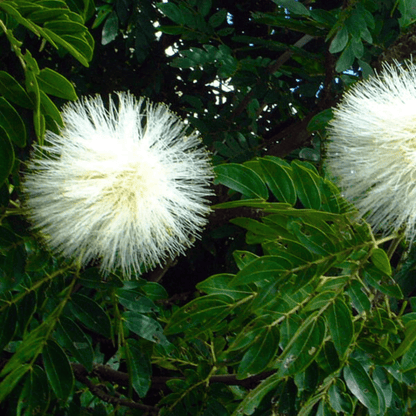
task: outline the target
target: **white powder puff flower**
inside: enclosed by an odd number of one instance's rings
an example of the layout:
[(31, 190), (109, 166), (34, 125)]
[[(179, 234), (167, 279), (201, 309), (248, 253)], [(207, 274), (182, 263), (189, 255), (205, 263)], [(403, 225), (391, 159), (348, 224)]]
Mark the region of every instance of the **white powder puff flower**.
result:
[(119, 107), (110, 99), (108, 111), (99, 97), (88, 98), (66, 105), (62, 114), (65, 124), (59, 136), (49, 131), (45, 137), (49, 145), (37, 150), (28, 165), (29, 169), (24, 184), (28, 214), (36, 228), (40, 230), (51, 249), (56, 253), (84, 265), (93, 259), (101, 259), (101, 268), (104, 273), (120, 268), (128, 279), (132, 273), (138, 273), (141, 265), (146, 270), (164, 262), (168, 258), (173, 258), (191, 244), (207, 222), (205, 217), (209, 210), (207, 196), (213, 194), (209, 188), (213, 175), (208, 153), (202, 148), (197, 134), (186, 135), (184, 123), (164, 105), (152, 105), (127, 93), (118, 93)]
[(404, 228), (407, 240), (413, 241), (415, 234), (416, 202), (416, 67), (412, 62), (402, 67), (397, 63), (393, 65), (384, 65), (382, 72), (378, 75), (356, 84), (344, 96), (334, 113), (334, 117), (329, 126), (328, 163), (329, 169), (337, 178), (346, 198), (355, 203), (362, 217), (367, 215), (367, 220), (378, 230), (383, 229), (386, 233)]

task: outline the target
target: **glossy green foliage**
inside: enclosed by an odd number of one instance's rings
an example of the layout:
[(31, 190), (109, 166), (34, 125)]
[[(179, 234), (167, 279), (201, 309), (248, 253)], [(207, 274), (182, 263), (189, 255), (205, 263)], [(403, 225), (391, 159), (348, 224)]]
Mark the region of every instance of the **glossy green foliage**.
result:
[[(168, 351), (171, 345), (163, 333), (163, 329), (156, 318), (157, 308), (153, 301), (167, 294), (159, 284), (139, 280), (132, 285), (128, 282), (119, 289), (108, 281), (102, 281), (97, 270), (90, 270), (88, 274), (90, 289), (84, 289), (77, 293), (73, 293), (74, 286), (83, 280), (84, 275), (70, 273), (64, 268), (42, 279), (35, 279), (29, 291), (21, 290), (16, 286), (11, 297), (4, 293), (0, 307), (0, 319), (3, 324), (0, 336), (1, 345), (10, 349), (15, 353), (2, 370), (0, 386), (0, 404), (12, 393), (19, 398), (18, 412), (31, 411), (36, 408), (43, 414), (58, 403), (75, 405), (77, 384), (83, 379), (82, 374), (95, 371), (97, 365), (103, 364), (104, 357), (99, 351), (99, 344), (109, 342), (117, 337), (121, 343), (118, 359), (126, 363), (130, 372), (124, 376), (130, 378), (132, 386), (140, 397), (145, 397), (150, 387), (152, 370), (150, 359), (155, 346), (159, 345)], [(98, 301), (91, 298), (91, 294), (103, 285), (108, 285), (108, 295), (113, 301)], [(140, 296), (142, 306), (126, 301)], [(43, 271), (50, 270), (51, 264), (45, 264)], [(45, 296), (45, 289), (50, 293), (47, 300)]]
[[(309, 414), (314, 407), (318, 413), (343, 411), (352, 415), (355, 407), (362, 405), (371, 414), (386, 414), (393, 392), (400, 396), (405, 383), (391, 383), (387, 376), (393, 364), (407, 370), (413, 367), (414, 328), (410, 321), (405, 332), (403, 325), (411, 315), (398, 316), (389, 306), (392, 300), (401, 301), (403, 297), (399, 286), (391, 279), (392, 271), (386, 252), (377, 245), (367, 224), (355, 220), (356, 213), (342, 198), (335, 187), (317, 174), (313, 168), (297, 161), (288, 164), (276, 158), (264, 158), (243, 166), (219, 166), (217, 180), (240, 192), (243, 198), (215, 206), (219, 210), (253, 206), (250, 190), (254, 176), (266, 185), (279, 203), (257, 198), (254, 206), (266, 214), (258, 219), (236, 218), (233, 222), (247, 230), (246, 241), (263, 246), (263, 255), (259, 256), (245, 252), (237, 274), (222, 274), (213, 276), (196, 286), (205, 294), (175, 312), (166, 326), (166, 334), (184, 334), (186, 342), (191, 343), (206, 334), (206, 342), (222, 347), (207, 359), (213, 361), (219, 374), (225, 368), (244, 381), (264, 373), (265, 380), (247, 394), (242, 402), (234, 408), (232, 414), (260, 414), (263, 408), (284, 406), (285, 390), (277, 388), (289, 378), (293, 379), (292, 394), (299, 396), (295, 414)], [(302, 390), (300, 381), (308, 377), (310, 366), (314, 366), (317, 389)], [(282, 174), (272, 180), (269, 172), (274, 169)], [(372, 367), (377, 364), (377, 373)]]
[[(38, 141), (43, 144), (45, 128), (56, 130), (63, 123), (59, 111), (48, 95), (59, 97), (66, 100), (73, 100), (77, 98), (73, 84), (62, 75), (51, 68), (40, 68), (36, 59), (29, 50), (25, 48), (24, 36), (35, 36), (41, 39), (44, 47), (47, 41), (62, 56), (69, 53), (83, 65), (88, 66), (93, 54), (94, 41), (85, 24), (85, 14), (81, 13), (80, 6), (84, 11), (93, 6), (89, 0), (76, 5), (72, 3), (72, 9), (64, 1), (39, 1), (17, 2), (5, 0), (1, 3), (0, 10), (1, 28), (16, 58), (20, 61), (23, 72), (16, 79), (16, 75), (0, 70), (0, 127), (3, 132), (3, 142), (8, 138), (13, 144), (19, 147), (24, 147), (27, 139), (26, 127), (33, 124)], [(3, 150), (0, 154), (1, 166), (13, 166), (13, 152)], [(10, 173), (11, 168), (0, 173), (0, 183), (4, 180), (5, 173)], [(32, 110), (32, 117), (28, 117), (30, 113), (22, 112), (21, 108)]]

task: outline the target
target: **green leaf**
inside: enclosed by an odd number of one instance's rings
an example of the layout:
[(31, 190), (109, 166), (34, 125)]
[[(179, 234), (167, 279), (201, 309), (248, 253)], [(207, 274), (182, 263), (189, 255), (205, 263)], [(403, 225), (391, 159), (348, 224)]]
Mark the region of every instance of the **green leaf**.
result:
[(293, 172), (291, 168), (274, 160), (263, 158), (259, 160), (264, 176), (267, 185), (278, 200), (283, 201), (293, 206), (296, 203), (297, 197), (293, 179)]
[(142, 293), (136, 290), (128, 290), (120, 289), (116, 291), (119, 301), (123, 306), (132, 311), (140, 313), (150, 313), (159, 311), (159, 308), (155, 305), (153, 301), (146, 297), (144, 297)]
[(279, 27), (286, 27), (302, 33), (308, 34), (312, 36), (316, 36), (321, 37), (325, 35), (327, 31), (324, 32), (321, 25), (318, 25), (314, 22), (309, 22), (305, 19), (288, 18), (287, 14), (281, 13), (278, 14), (274, 13), (264, 13), (252, 12), (252, 15), (256, 23), (264, 24)]
[[(321, 275), (318, 270), (318, 264), (312, 264), (309, 266), (297, 271), (293, 275), (293, 277), (290, 283), (292, 285), (292, 289), (288, 284), (287, 287), (288, 294), (297, 293), (311, 282), (317, 275)], [(309, 302), (307, 306), (311, 305)]]
[(151, 384), (152, 368), (150, 360), (148, 355), (144, 352), (139, 343), (135, 340), (129, 339), (126, 346), (129, 368), (129, 372), (131, 379), (133, 388), (141, 398), (145, 397), (149, 389)]
[(7, 228), (3, 226), (0, 226), (0, 248), (4, 250), (5, 249), (9, 249), (19, 244), (19, 239), (14, 232), (11, 231)]
[[(26, 75), (27, 77), (27, 72), (30, 72), (37, 76), (40, 72), (38, 64), (36, 60), (28, 50), (26, 50), (24, 55), (23, 57), (26, 64)], [(26, 81), (26, 89), (28, 92), (32, 90), (31, 89), (27, 87), (31, 87), (31, 85), (28, 86)]]
[(255, 388), (248, 393), (234, 411), (231, 416), (239, 416), (244, 414), (248, 415), (252, 415), (256, 409), (260, 404), (265, 395), (276, 388), (281, 381), (282, 381), (278, 374), (276, 373), (264, 380)]
[(302, 310), (304, 312), (310, 312), (327, 306), (329, 302), (332, 302), (334, 298), (334, 293), (335, 292), (327, 290), (329, 291), (324, 291), (318, 294), (311, 299)]
[(0, 126), (7, 132), (9, 137), (11, 141), (20, 147), (24, 147), (26, 143), (26, 129), (22, 119), (12, 105), (4, 98), (0, 96)]
[(254, 199), (245, 199), (227, 202), (211, 206), (211, 208), (216, 209), (224, 209), (242, 207), (249, 207), (267, 210), (269, 212), (275, 210), (285, 210), (292, 207), (288, 204), (284, 203), (270, 203), (260, 198)]
[(400, 383), (404, 383), (406, 385), (410, 385), (414, 384), (415, 380), (415, 374), (412, 372), (408, 373), (402, 371), (400, 363), (397, 361), (390, 365), (385, 365), (384, 367), (392, 377)]
[(255, 254), (248, 251), (242, 250), (235, 250), (233, 253), (233, 257), (239, 270), (241, 270), (245, 267), (250, 263), (256, 259), (260, 257), (259, 256)]
[(24, 413), (17, 412), (17, 416), (22, 414), (39, 415), (44, 415), (49, 407), (50, 399), (50, 390), (46, 375), (42, 368), (36, 365), (30, 371), (25, 383), (24, 387), (19, 397), (18, 410), (24, 407), (26, 412)]
[(195, 66), (195, 62), (192, 59), (188, 58), (176, 57), (170, 65), (174, 67), (186, 69), (187, 68), (191, 68)]
[(273, 321), (269, 316), (260, 316), (250, 321), (233, 340), (227, 350), (227, 354), (228, 353), (240, 350), (244, 350), (251, 346), (255, 342), (259, 341), (263, 335), (268, 329), (270, 325)]
[(63, 127), (64, 123), (60, 112), (53, 102), (44, 92), (45, 91), (40, 91), (40, 98), (41, 110), (44, 115), (47, 115), (51, 117), (59, 127)]
[(26, 373), (32, 367), (28, 364), (23, 364), (16, 368), (9, 374), (3, 380), (0, 384), (0, 403), (3, 403), (4, 399), (8, 396), (20, 380)]
[(44, 91), (47, 94), (62, 98), (66, 100), (77, 100), (77, 95), (73, 86), (65, 77), (53, 70), (48, 68), (46, 68), (41, 70), (37, 78), (40, 89)]
[(277, 326), (269, 325), (257, 335), (257, 339), (249, 348), (244, 355), (237, 370), (237, 379), (243, 379), (259, 373), (265, 370), (269, 364), (274, 359), (279, 347), (279, 330)]
[(168, 3), (157, 3), (157, 6), (162, 12), (166, 16), (175, 23), (182, 24), (184, 23), (184, 17), (180, 9), (176, 4), (170, 2)]
[(310, 252), (315, 253), (322, 256), (328, 256), (329, 254), (336, 253), (338, 250), (334, 243), (335, 239), (333, 235), (328, 235), (319, 228), (311, 225), (296, 221), (295, 221), (290, 224), (290, 227), (294, 234), (301, 244), (305, 246)]
[(259, 176), (251, 169), (243, 165), (231, 163), (216, 166), (214, 169), (216, 176), (214, 183), (216, 184), (220, 183), (250, 198), (259, 198), (267, 200), (268, 198), (268, 192), (266, 186)]
[(154, 282), (146, 282), (142, 289), (145, 293), (147, 297), (154, 301), (160, 300), (167, 299), (169, 296), (166, 290), (161, 284)]
[[(321, 398), (321, 394), (317, 395), (311, 396), (302, 406), (300, 410), (297, 414), (297, 416), (308, 416), (310, 415), (312, 410), (316, 405), (319, 401), (318, 410), (321, 410), (321, 405), (322, 401)], [(318, 416), (319, 415), (317, 411), (316, 416)], [(322, 412), (321, 414), (319, 416), (323, 416), (322, 415)]]
[(348, 363), (343, 369), (343, 373), (346, 384), (355, 397), (365, 406), (371, 411), (376, 414), (380, 414), (380, 405), (378, 395), (375, 386), (367, 373), (359, 362), (353, 358), (349, 358)]
[[(395, 360), (400, 357), (404, 354), (413, 346), (414, 346), (416, 339), (416, 321), (410, 321), (406, 326), (405, 337), (404, 339), (397, 349), (392, 355), (392, 360)], [(410, 357), (408, 355), (407, 359), (408, 361)]]
[(136, 334), (145, 339), (154, 343), (165, 345), (169, 345), (169, 342), (163, 333), (163, 329), (159, 323), (155, 320), (145, 315), (144, 315), (130, 311), (127, 311), (122, 314), (124, 324), (127, 328)]
[(19, 302), (18, 307), (18, 321), (20, 329), (23, 333), (25, 333), (35, 311), (37, 306), (37, 295), (35, 291), (30, 291), (32, 292), (27, 293), (25, 297)]
[[(38, 355), (41, 351), (43, 347), (45, 340), (44, 335), (41, 331), (43, 328), (39, 325), (40, 330), (35, 330), (29, 333), (27, 337), (25, 337), (22, 343), (18, 347), (16, 351), (13, 355), (7, 362), (0, 374), (0, 377), (2, 377), (9, 373), (13, 372), (17, 369), (22, 366), (29, 360)], [(0, 397), (1, 395), (1, 384), (0, 386)]]
[(25, 80), (26, 89), (28, 93), (33, 104), (33, 119), (35, 131), (39, 143), (43, 145), (43, 140), (45, 129), (44, 118), (41, 113), (40, 108), (40, 92), (37, 77), (40, 71), (36, 60), (32, 56), (28, 50), (26, 50), (24, 57), (26, 63)]
[(375, 267), (375, 266), (368, 263), (363, 270), (363, 274), (370, 285), (380, 291), (380, 292), (398, 299), (403, 299), (403, 294), (401, 290), (399, 285), (395, 282), (393, 278), (380, 271), (381, 270)]
[(241, 227), (246, 229), (252, 233), (259, 237), (256, 242), (258, 243), (260, 242), (272, 240), (279, 238), (279, 233), (273, 228), (263, 223), (250, 218), (242, 217), (240, 218), (235, 218), (230, 220), (230, 222)]
[(207, 16), (212, 6), (212, 0), (206, 0), (202, 2), (198, 2), (197, 6), (198, 8), (199, 14), (200, 12), (203, 17)]
[(74, 376), (68, 358), (60, 346), (54, 340), (49, 340), (43, 350), (42, 356), (45, 370), (48, 380), (53, 390), (57, 397), (65, 402), (71, 393), (74, 383)]
[(221, 294), (225, 294), (236, 300), (242, 299), (252, 294), (251, 291), (240, 290), (233, 288), (229, 287), (229, 284), (235, 275), (231, 274), (218, 274), (210, 277), (202, 282), (197, 284), (197, 289), (204, 292), (209, 295)]
[[(267, 310), (271, 303), (276, 303), (282, 302), (282, 299), (277, 297), (278, 291), (279, 286), (281, 285), (282, 279), (274, 280), (276, 279), (267, 279), (267, 281), (257, 281), (256, 285), (258, 289), (256, 290), (257, 294), (250, 306), (251, 311), (254, 313), (259, 314), (261, 310), (265, 308)], [(290, 274), (286, 273), (286, 278)], [(283, 279), (285, 276), (285, 274), (283, 274)], [(286, 305), (286, 303), (283, 304)]]
[(15, 157), (13, 148), (8, 135), (4, 129), (0, 126), (0, 186), (5, 182), (12, 170), (14, 163), (14, 159)]
[[(344, 412), (347, 414), (352, 414), (354, 408), (352, 399), (349, 395), (345, 393), (345, 386), (343, 382), (338, 379), (336, 383), (332, 384), (328, 391), (329, 399), (331, 405), (334, 410), (338, 412)], [(338, 387), (342, 385), (342, 388)]]
[(317, 364), (327, 373), (333, 373), (338, 370), (340, 365), (339, 358), (333, 343), (330, 341), (324, 342), (324, 344), (316, 358)]
[[(4, 1), (0, 3), (0, 9), (2, 9), (8, 14), (11, 16), (19, 23), (35, 34), (36, 36), (40, 36), (39, 27), (27, 19), (24, 18), (14, 6), (16, 6), (12, 2), (13, 6), (9, 3), (8, 3)], [(18, 8), (19, 6), (16, 5)]]
[(362, 58), (362, 57), (364, 53), (364, 46), (362, 40), (357, 38), (352, 38), (351, 41), (351, 45), (352, 51), (355, 57), (359, 59)]
[(88, 21), (94, 15), (95, 11), (95, 5), (93, 0), (66, 0), (65, 2), (72, 11), (82, 16), (84, 21)]
[(339, 30), (333, 39), (328, 50), (333, 54), (343, 51), (346, 46), (349, 38), (347, 26), (343, 25)]
[(406, 352), (403, 355), (401, 362), (401, 368), (403, 372), (414, 370), (416, 367), (416, 351), (414, 347), (414, 342), (412, 345), (413, 348), (408, 348)]
[(365, 351), (372, 360), (377, 364), (383, 365), (392, 361), (391, 354), (390, 350), (382, 346), (380, 343), (372, 341), (368, 339), (364, 338), (365, 339), (359, 339), (357, 345), (361, 350)]
[(221, 295), (208, 295), (193, 300), (183, 307), (178, 310), (174, 313), (165, 329), (165, 334), (168, 335), (184, 332), (190, 332), (190, 336), (195, 336), (198, 334), (215, 326), (220, 322), (231, 312), (233, 304), (234, 303), (232, 298), (223, 294)]
[(95, 301), (88, 297), (81, 294), (73, 294), (71, 298), (71, 302), (69, 305), (74, 315), (88, 328), (102, 335), (107, 338), (111, 338), (111, 326), (109, 317), (100, 306)]
[(396, 3), (401, 14), (401, 18), (399, 18), (399, 22), (402, 29), (412, 24), (416, 19), (416, 12), (415, 1), (413, 0), (400, 0), (396, 2)]
[[(281, 255), (282, 252), (290, 253), (291, 257), (299, 258), (304, 262), (309, 262), (313, 261), (315, 257), (310, 250), (305, 247), (306, 246), (300, 243), (301, 242), (294, 241), (294, 237), (295, 236), (291, 235), (291, 239), (284, 238), (278, 239), (280, 240), (274, 242), (274, 246), (273, 253), (275, 255)], [(269, 216), (268, 219), (272, 218), (277, 219), (273, 216)]]
[[(158, 30), (166, 34), (173, 35), (179, 35), (183, 33), (186, 30), (182, 25), (178, 26), (172, 26), (160, 25), (162, 26), (158, 26)], [(176, 62), (179, 58), (175, 58), (174, 62), (175, 61)], [(192, 65), (188, 66), (184, 66), (187, 67), (192, 67)], [(192, 61), (188, 59), (188, 62), (192, 62)], [(178, 65), (178, 67), (181, 67), (181, 65)]]
[(0, 330), (0, 351), (3, 351), (3, 349), (12, 339), (14, 335), (16, 329), (17, 319), (17, 310), (15, 304), (10, 304), (4, 312), (0, 316), (0, 323), (1, 321)]
[(383, 391), (379, 385), (373, 380), (374, 386), (376, 389), (378, 395), (380, 407), (379, 413), (377, 414), (384, 415), (385, 415), (387, 409), (384, 396)]
[(73, 33), (82, 33), (87, 31), (87, 27), (83, 24), (78, 22), (66, 20), (57, 20), (59, 19), (45, 22), (44, 27), (50, 30), (59, 35), (63, 35)]
[(21, 285), (23, 281), (26, 263), (27, 253), (25, 247), (21, 245), (22, 241), (20, 244), (14, 246), (9, 249), (6, 256), (0, 256), (0, 266), (2, 277), (0, 280), (0, 291), (4, 291), (9, 290), (20, 284)]
[[(371, 44), (372, 42), (372, 38), (370, 33), (367, 27), (366, 15), (372, 14), (364, 8), (363, 4), (357, 4), (357, 6), (352, 9), (350, 14), (346, 20), (345, 19), (345, 24), (348, 30), (352, 37), (351, 41), (358, 39), (362, 38)], [(372, 24), (374, 21), (372, 18)]]
[(335, 416), (335, 414), (329, 404), (326, 400), (321, 400), (319, 403), (316, 414), (316, 416)]
[(234, 28), (232, 27), (226, 27), (222, 29), (216, 31), (217, 35), (221, 37), (230, 35), (231, 34), (234, 32)]
[(351, 299), (354, 306), (360, 314), (366, 312), (370, 311), (371, 307), (371, 303), (368, 297), (364, 291), (364, 286), (357, 280), (352, 280), (348, 289), (347, 288), (347, 292)]
[(358, 59), (358, 63), (362, 71), (362, 75), (364, 79), (366, 79), (371, 76), (374, 76), (374, 70), (368, 62), (364, 62), (366, 61), (360, 59), (359, 61)]
[(201, 416), (229, 416), (229, 413), (226, 407), (221, 403), (222, 399), (218, 399), (211, 397), (209, 397), (206, 403), (206, 407), (204, 404), (204, 409), (202, 414), (201, 412)]
[(279, 358), (279, 369), (277, 374), (281, 377), (297, 374), (304, 370), (315, 358), (319, 352), (325, 336), (325, 325), (323, 319), (312, 315), (309, 320), (308, 318), (298, 329), (287, 345)]
[(334, 292), (341, 288), (346, 286), (350, 279), (350, 276), (347, 275), (345, 276), (346, 275), (337, 277), (333, 276), (325, 281), (320, 286), (318, 290), (320, 292), (329, 291), (327, 290)]
[(216, 28), (220, 26), (225, 20), (227, 15), (227, 10), (225, 9), (220, 9), (220, 10), (213, 14), (209, 19), (208, 23), (211, 27)]
[(385, 369), (379, 366), (377, 366), (373, 372), (372, 375), (375, 386), (378, 386), (381, 391), (384, 398), (386, 408), (390, 408), (393, 396), (393, 389), (392, 384), (389, 379), (387, 373)]
[(352, 48), (351, 43), (344, 49), (336, 64), (335, 70), (340, 73), (350, 68), (354, 62), (355, 58)]
[[(36, 24), (40, 25), (48, 21), (55, 20), (61, 20), (67, 18), (75, 20), (82, 20), (79, 15), (71, 12), (66, 8), (62, 9), (63, 8), (42, 8), (41, 10), (35, 11), (27, 15), (27, 19)], [(39, 32), (43, 35), (43, 32), (39, 26), (38, 27)], [(64, 7), (66, 5), (61, 3)]]
[[(61, 39), (71, 46), (84, 57), (88, 62), (92, 59), (94, 48), (94, 39), (90, 33), (87, 31), (82, 35), (78, 33), (74, 34), (61, 35)], [(79, 60), (81, 60), (77, 56), (73, 55)], [(71, 50), (69, 48), (68, 51), (72, 54)]]
[(292, 162), (292, 166), (294, 173), (295, 185), (298, 196), (303, 205), (307, 208), (312, 208), (318, 211), (321, 207), (321, 201), (322, 201), (319, 184), (322, 180), (316, 173), (309, 169), (304, 165), (300, 162), (296, 160)]
[(119, 23), (117, 15), (115, 11), (114, 11), (110, 13), (110, 14), (105, 22), (105, 23), (102, 30), (102, 42), (101, 40), (102, 45), (106, 45), (110, 43), (116, 38), (119, 33)]
[(276, 283), (285, 277), (285, 273), (288, 268), (292, 268), (289, 261), (283, 258), (275, 256), (263, 256), (251, 262), (239, 272), (237, 274), (230, 283), (230, 287), (244, 285), (255, 282), (272, 282)]
[(378, 248), (374, 249), (371, 255), (371, 260), (374, 265), (381, 271), (386, 274), (386, 275), (391, 276), (392, 272), (390, 262), (386, 252), (382, 249), (381, 248)]
[(92, 29), (95, 29), (99, 27), (113, 10), (113, 6), (110, 4), (103, 4), (99, 6), (97, 6), (97, 12), (96, 17), (92, 25)]
[(105, 281), (97, 268), (88, 268), (81, 273), (79, 283), (83, 285), (84, 287), (89, 288), (96, 289), (99, 291), (107, 290), (112, 288), (116, 288), (123, 287), (123, 282), (116, 276), (112, 275), (110, 280), (108, 277)]
[(306, 16), (310, 16), (310, 11), (301, 3), (295, 0), (273, 0), (276, 4), (288, 10), (294, 14)]
[(0, 94), (4, 96), (5, 99), (24, 108), (31, 109), (33, 108), (33, 104), (30, 98), (24, 89), (11, 75), (4, 71), (0, 71)]
[(53, 41), (57, 44), (61, 46), (66, 50), (85, 67), (89, 67), (89, 62), (92, 58), (93, 50), (93, 44), (89, 36), (88, 31), (83, 34), (77, 34), (77, 36), (63, 35), (57, 34), (50, 29), (44, 28), (45, 34)]
[[(250, 148), (244, 136), (237, 134), (237, 137), (226, 133), (222, 141), (215, 141), (213, 144), (214, 149), (222, 156), (231, 160), (238, 158), (239, 159), (245, 157), (243, 155), (250, 153)], [(194, 52), (193, 56), (187, 55), (195, 61), (196, 66), (205, 64), (209, 62), (217, 66), (219, 60), (225, 59), (224, 55), (226, 54), (228, 61), (228, 65), (232, 65), (234, 59), (231, 51), (224, 50), (224, 52), (214, 49), (214, 51), (210, 53), (200, 49), (199, 56), (195, 56), (197, 49), (191, 48)], [(192, 105), (200, 111), (202, 111), (202, 103), (199, 98), (195, 103), (195, 97), (186, 98)], [(194, 59), (198, 57), (200, 62)], [(222, 32), (225, 30), (223, 29), (218, 32)], [(203, 48), (207, 48), (205, 44)]]
[(320, 131), (324, 131), (328, 125), (329, 121), (333, 119), (333, 109), (331, 108), (322, 111), (314, 116), (312, 118), (309, 122), (307, 128), (308, 132)]
[(336, 349), (341, 359), (343, 359), (346, 352), (347, 352), (348, 348), (353, 340), (354, 333), (354, 329), (350, 310), (343, 300), (338, 298), (328, 306), (326, 316), (330, 332)]
[(62, 316), (56, 329), (55, 335), (62, 345), (69, 350), (75, 359), (85, 367), (88, 371), (92, 371), (93, 361), (94, 356), (90, 339), (85, 334), (75, 322), (68, 317)]
[(346, 212), (345, 205), (345, 200), (342, 199), (339, 189), (331, 182), (327, 180), (322, 180), (321, 185), (320, 192), (321, 190), (322, 203), (321, 210), (337, 214)]

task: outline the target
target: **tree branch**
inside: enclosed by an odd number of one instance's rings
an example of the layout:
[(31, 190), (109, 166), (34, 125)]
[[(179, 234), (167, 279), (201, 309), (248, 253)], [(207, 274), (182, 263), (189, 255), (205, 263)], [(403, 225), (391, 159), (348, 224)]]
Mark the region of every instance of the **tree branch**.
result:
[[(233, 112), (230, 119), (232, 120), (243, 112), (254, 96), (256, 87), (264, 82), (264, 78), (258, 78), (257, 82), (253, 86), (249, 93), (245, 96)], [(272, 64), (267, 68), (267, 73), (272, 74), (278, 70), (282, 65), (290, 59), (294, 52), (293, 50), (287, 50)], [(306, 34), (294, 44), (293, 47), (301, 48), (314, 38), (313, 36)]]
[(232, 219), (242, 217), (256, 219), (260, 219), (266, 215), (263, 209), (259, 209), (248, 207), (237, 207), (235, 208), (219, 209), (215, 209), (210, 213), (209, 220), (209, 229), (214, 229), (220, 225), (226, 224)]
[[(73, 363), (72, 366), (76, 379), (88, 387), (88, 388), (93, 395), (110, 404), (123, 406), (134, 409), (138, 409), (147, 411), (147, 415), (155, 416), (159, 414), (159, 409), (156, 407), (146, 405), (132, 401), (115, 397), (108, 394), (99, 386), (91, 382), (88, 378), (88, 371), (80, 364)], [(113, 370), (105, 366), (101, 365), (94, 369), (93, 373), (100, 372), (104, 374), (110, 374), (114, 377), (111, 381), (124, 380), (121, 384), (128, 383), (128, 375), (124, 373)]]
[[(222, 383), (228, 385), (232, 385), (241, 386), (250, 389), (255, 387), (263, 380), (267, 378), (271, 375), (275, 373), (275, 371), (269, 371), (260, 374), (243, 379), (237, 379), (236, 374), (216, 375), (212, 376), (209, 380), (209, 384), (216, 383)], [(172, 379), (176, 379), (185, 380), (185, 377), (152, 377), (152, 385), (156, 388), (161, 387), (166, 385), (166, 382)]]
[(307, 129), (309, 122), (312, 118), (314, 116), (322, 110), (318, 109), (309, 113), (300, 121), (295, 122), (263, 143), (263, 147), (267, 148), (266, 154), (283, 157), (305, 144), (312, 134)]
[[(209, 384), (216, 383), (223, 383), (229, 385), (236, 385), (251, 388), (274, 373), (274, 371), (269, 371), (243, 379), (237, 379), (236, 374), (216, 375), (212, 376), (209, 380)], [(96, 365), (90, 375), (97, 376), (100, 380), (115, 383), (124, 387), (129, 387), (129, 377), (127, 373), (121, 372), (104, 365)], [(100, 398), (103, 394), (111, 399), (110, 403), (115, 400), (120, 404), (119, 399), (117, 399), (104, 393), (98, 386), (93, 384), (87, 377), (89, 375), (87, 370), (80, 364), (72, 363), (72, 368), (77, 379), (88, 387), (92, 386), (95, 391), (91, 390), (93, 394)], [(186, 380), (186, 377), (178, 376), (169, 377), (159, 376), (153, 376), (151, 380), (151, 388), (155, 389), (159, 389), (166, 386), (167, 381), (174, 379)], [(158, 408), (124, 400), (128, 403), (134, 403), (135, 406), (141, 406), (139, 407), (132, 407), (154, 411)], [(94, 393), (98, 388), (100, 396)]]

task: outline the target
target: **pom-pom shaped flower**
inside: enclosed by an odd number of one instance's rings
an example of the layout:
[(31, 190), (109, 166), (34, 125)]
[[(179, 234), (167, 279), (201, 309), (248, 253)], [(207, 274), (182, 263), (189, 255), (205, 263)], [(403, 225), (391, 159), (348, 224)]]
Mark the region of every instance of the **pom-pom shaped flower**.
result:
[(180, 253), (193, 242), (207, 222), (205, 217), (209, 210), (207, 196), (211, 195), (210, 185), (213, 175), (207, 150), (201, 147), (197, 133), (185, 134), (186, 125), (164, 105), (153, 105), (141, 99), (137, 100), (129, 93), (118, 93), (119, 108), (111, 99), (107, 110), (101, 98), (85, 98), (77, 102), (66, 105), (62, 113), (64, 125), (60, 135), (48, 132), (46, 136), (47, 146), (35, 149), (24, 184), (28, 214), (35, 227), (39, 229), (52, 250), (83, 265), (96, 258), (101, 259), (101, 267), (104, 272), (113, 271), (120, 267), (127, 278), (140, 271), (140, 266), (149, 269)]
[(367, 215), (367, 220), (374, 226), (375, 230), (394, 231), (404, 227), (407, 240), (413, 241), (415, 232), (416, 204), (416, 66), (410, 63), (404, 66), (396, 65), (384, 65), (382, 73), (356, 84), (347, 92), (334, 112), (334, 117), (330, 124), (329, 131), (328, 158), (327, 162), (330, 172), (337, 178), (346, 198), (355, 204), (361, 216)]

